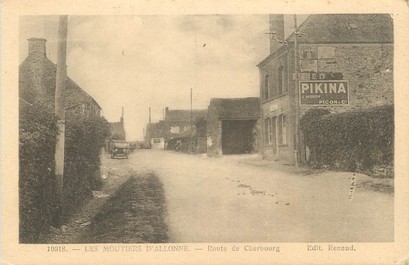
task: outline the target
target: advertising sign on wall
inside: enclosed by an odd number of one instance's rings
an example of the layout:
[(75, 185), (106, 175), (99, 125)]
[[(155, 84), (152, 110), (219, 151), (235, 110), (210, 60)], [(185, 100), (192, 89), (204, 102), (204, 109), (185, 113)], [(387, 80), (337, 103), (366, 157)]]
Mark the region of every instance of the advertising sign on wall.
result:
[(348, 82), (345, 80), (313, 80), (309, 81), (299, 81), (300, 105), (345, 105), (349, 104), (349, 97)]
[(300, 60), (300, 71), (303, 72), (317, 72), (317, 60), (311, 60), (307, 59), (305, 60)]

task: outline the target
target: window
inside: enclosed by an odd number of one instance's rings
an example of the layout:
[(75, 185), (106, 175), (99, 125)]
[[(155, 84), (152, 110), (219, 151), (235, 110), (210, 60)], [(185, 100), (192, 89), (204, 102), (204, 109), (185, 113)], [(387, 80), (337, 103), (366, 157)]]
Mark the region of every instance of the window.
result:
[(268, 142), (270, 145), (273, 141), (273, 119), (271, 118), (269, 119), (268, 120), (268, 131), (269, 137)]
[(300, 51), (300, 55), (302, 60), (316, 60), (317, 58), (317, 52), (316, 48), (312, 47), (305, 47)]
[(82, 113), (83, 114), (85, 114), (85, 108), (86, 110), (85, 104), (83, 104), (81, 105)]
[(279, 143), (283, 145), (287, 145), (287, 122), (286, 115), (280, 115), (279, 118)]
[(283, 93), (283, 84), (284, 80), (283, 73), (284, 75), (283, 66), (280, 66), (278, 70), (278, 95), (282, 95)]
[(269, 99), (270, 95), (269, 90), (269, 76), (268, 73), (265, 77), (264, 84), (264, 98), (265, 100)]
[(276, 117), (271, 117), (273, 118), (266, 118), (265, 121), (265, 144), (275, 144), (275, 131), (276, 125), (275, 127)]
[(268, 144), (269, 142), (269, 120), (271, 119), (267, 118), (264, 121), (264, 144)]

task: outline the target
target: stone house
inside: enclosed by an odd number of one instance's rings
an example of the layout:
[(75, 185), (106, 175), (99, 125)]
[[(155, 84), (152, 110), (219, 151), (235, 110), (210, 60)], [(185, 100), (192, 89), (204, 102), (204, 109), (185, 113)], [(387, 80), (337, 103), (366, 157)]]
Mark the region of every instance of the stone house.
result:
[(258, 149), (257, 145), (260, 128), (259, 120), (260, 116), (260, 100), (256, 97), (250, 97), (248, 98), (212, 98), (208, 107), (207, 124), (207, 154), (210, 156), (215, 156), (227, 154), (236, 154), (257, 153)]
[[(165, 144), (167, 149), (182, 149), (185, 151), (192, 151), (196, 152), (198, 145), (197, 141), (201, 141), (198, 139), (193, 139), (196, 134), (196, 122), (201, 119), (205, 119), (207, 114), (207, 109), (180, 110), (171, 110), (167, 107), (165, 110), (165, 117), (164, 121), (165, 131)], [(194, 143), (191, 143), (191, 138), (195, 141)]]
[(110, 135), (109, 139), (106, 139), (105, 145), (105, 149), (107, 152), (111, 152), (113, 146), (113, 142), (118, 141), (125, 141), (126, 139), (126, 135), (124, 119), (124, 112), (122, 107), (122, 114), (119, 122), (109, 122), (110, 130)]
[(260, 147), (261, 153), (265, 159), (280, 159), (291, 163), (304, 162), (308, 155), (308, 149), (304, 146), (302, 133), (299, 129), (299, 120), (305, 112), (312, 108), (325, 108), (334, 113), (366, 108), (376, 106), (393, 104), (393, 22), (391, 16), (387, 14), (315, 14), (307, 17), (305, 21), (291, 34), (285, 39), (284, 32), (284, 15), (270, 15), (270, 32), (275, 33), (270, 42), (270, 54), (259, 63), (261, 121), (262, 135)]
[(110, 127), (111, 131), (111, 140), (126, 140), (126, 134), (123, 117), (121, 117), (119, 122), (109, 122)]
[(148, 123), (146, 127), (145, 136), (144, 140), (145, 144), (153, 149), (165, 149), (165, 128), (164, 124), (165, 124), (163, 120), (160, 121), (155, 123)]
[[(54, 108), (54, 102), (56, 83), (56, 73), (57, 69), (55, 64), (46, 57), (46, 39), (36, 38), (32, 38), (27, 40), (29, 46), (28, 55), (19, 67), (19, 96), (26, 101), (30, 103), (40, 103), (47, 107)], [(78, 114), (88, 116), (101, 116), (101, 108), (94, 98), (87, 94), (79, 85), (74, 82), (71, 78), (67, 77), (65, 92), (65, 109), (67, 115), (74, 114)]]

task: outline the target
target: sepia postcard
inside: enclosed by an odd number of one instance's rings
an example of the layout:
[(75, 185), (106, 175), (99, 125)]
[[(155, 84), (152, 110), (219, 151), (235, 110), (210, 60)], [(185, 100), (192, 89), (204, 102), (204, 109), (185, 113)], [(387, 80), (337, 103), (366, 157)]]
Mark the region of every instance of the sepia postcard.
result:
[(1, 99), (2, 239), (1, 262), (7, 264), (409, 264), (408, 128), (409, 4), (404, 1), (308, 1), (56, 1), (27, 1), (3, 1), (1, 20), (2, 37), (1, 46), (2, 94)]

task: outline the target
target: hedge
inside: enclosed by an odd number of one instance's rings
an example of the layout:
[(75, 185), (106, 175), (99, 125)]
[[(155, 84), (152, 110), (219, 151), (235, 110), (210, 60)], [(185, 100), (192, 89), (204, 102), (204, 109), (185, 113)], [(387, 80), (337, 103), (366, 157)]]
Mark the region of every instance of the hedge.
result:
[(382, 106), (363, 110), (359, 110), (335, 114), (330, 114), (329, 110), (319, 109), (311, 109), (301, 119), (300, 124), (304, 137), (304, 143), (310, 150), (309, 165), (317, 168), (324, 167), (329, 167), (342, 170), (355, 171), (372, 172), (380, 167), (387, 168), (392, 168), (393, 164), (394, 138), (394, 110), (393, 106)]
[(74, 209), (86, 199), (92, 195), (92, 189), (97, 189), (101, 186), (100, 173), (100, 153), (105, 144), (105, 140), (110, 134), (110, 129), (107, 121), (101, 117), (88, 117), (72, 115), (73, 116), (67, 116), (65, 136), (65, 156), (64, 179), (64, 202), (67, 202), (64, 206), (65, 212), (69, 214)]
[(99, 176), (100, 164), (100, 153), (106, 137), (108, 137), (110, 132), (108, 123), (103, 117), (66, 116), (64, 184), (63, 189), (64, 203), (62, 207), (64, 216), (59, 210), (55, 196), (56, 192), (55, 174), (54, 170), (55, 166), (54, 156), (55, 152), (56, 138), (58, 131), (53, 110), (41, 105), (20, 104), (19, 131), (19, 194), (20, 202), (19, 206), (20, 216), (20, 243), (35, 243), (41, 240), (41, 235), (46, 232), (50, 225), (58, 226), (80, 205), (88, 198), (92, 196), (91, 189), (97, 189), (101, 183)]
[(55, 165), (54, 158), (56, 139), (58, 132), (56, 125), (56, 120), (52, 111), (41, 105), (20, 104), (19, 134), (19, 202), (20, 222), (19, 226), (20, 232), (20, 243), (28, 243), (37, 241), (41, 231), (45, 231), (49, 225), (53, 224), (53, 218), (56, 212), (56, 208), (54, 196), (55, 192), (54, 188), (55, 184), (54, 169)]

